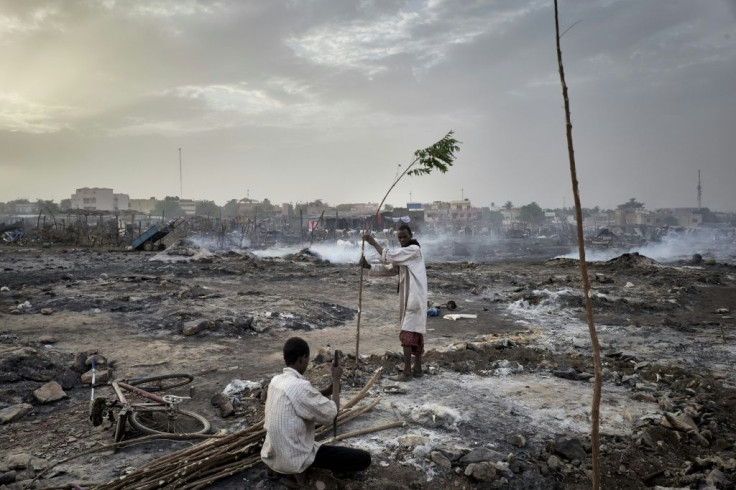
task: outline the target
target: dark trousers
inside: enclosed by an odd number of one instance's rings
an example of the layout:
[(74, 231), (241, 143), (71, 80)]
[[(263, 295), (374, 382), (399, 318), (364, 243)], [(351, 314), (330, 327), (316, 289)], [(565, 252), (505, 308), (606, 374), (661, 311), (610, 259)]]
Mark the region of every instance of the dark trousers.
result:
[(323, 445), (318, 448), (312, 467), (328, 469), (334, 472), (352, 472), (364, 470), (371, 464), (371, 456), (369, 452), (359, 449), (336, 446)]

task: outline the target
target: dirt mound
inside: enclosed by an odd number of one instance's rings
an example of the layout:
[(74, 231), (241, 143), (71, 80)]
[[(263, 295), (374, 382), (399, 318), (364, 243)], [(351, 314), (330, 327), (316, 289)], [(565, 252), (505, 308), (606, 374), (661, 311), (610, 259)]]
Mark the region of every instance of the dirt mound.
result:
[(637, 252), (625, 253), (619, 256), (604, 262), (603, 265), (611, 267), (627, 267), (631, 268), (642, 267), (652, 267), (660, 265), (656, 261)]

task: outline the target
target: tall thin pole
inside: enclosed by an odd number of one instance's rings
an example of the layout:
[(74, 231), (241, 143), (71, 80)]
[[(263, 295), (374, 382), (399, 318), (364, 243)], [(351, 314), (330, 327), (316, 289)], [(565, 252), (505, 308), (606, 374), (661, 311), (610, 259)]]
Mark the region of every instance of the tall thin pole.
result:
[(179, 148), (179, 154), (180, 174), (180, 199), (183, 199), (183, 182), (182, 169), (182, 165), (181, 148)]
[(560, 41), (560, 37), (558, 9), (558, 0), (554, 0), (554, 5), (556, 44), (558, 67), (564, 104), (566, 128), (566, 136), (577, 227), (577, 235), (579, 258), (579, 263), (582, 279), (586, 314), (593, 355), (594, 379), (594, 386), (591, 410), (591, 438), (592, 460), (592, 490), (599, 490), (601, 485), (599, 432), (600, 424), (600, 405), (602, 386), (600, 347), (594, 322), (590, 283), (585, 256), (582, 210), (580, 200), (572, 134), (571, 116), (568, 90), (565, 79)]

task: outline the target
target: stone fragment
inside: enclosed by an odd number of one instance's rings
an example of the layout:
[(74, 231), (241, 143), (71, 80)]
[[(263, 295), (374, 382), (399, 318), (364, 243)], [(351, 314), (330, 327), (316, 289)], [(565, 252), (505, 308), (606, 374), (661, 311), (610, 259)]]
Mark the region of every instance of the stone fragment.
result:
[(564, 368), (566, 369), (555, 370), (552, 374), (557, 377), (565, 379), (573, 380), (577, 379), (577, 375), (578, 375), (577, 371), (573, 368)]
[(514, 434), (516, 435), (511, 435), (507, 436), (506, 441), (508, 443), (517, 447), (518, 447), (522, 448), (526, 446), (526, 439), (523, 435), (519, 434)]
[(433, 448), (437, 451), (441, 452), (451, 461), (457, 461), (470, 451), (469, 449), (456, 446), (452, 444), (448, 443), (442, 443)]
[(233, 321), (233, 325), (238, 328), (246, 329), (253, 325), (253, 316), (236, 316)]
[[(105, 369), (97, 369), (95, 373), (95, 384), (104, 383), (110, 381), (110, 374), (109, 370)], [(81, 375), (81, 382), (84, 384), (92, 384), (92, 370), (90, 370)]]
[(0, 409), (0, 424), (8, 423), (18, 419), (28, 414), (33, 410), (33, 406), (27, 403), (20, 404), (12, 405), (2, 409)]
[(229, 416), (234, 413), (234, 408), (229, 398), (223, 393), (218, 393), (211, 398), (211, 404), (219, 409), (220, 413), (220, 416), (224, 418)]
[(398, 437), (397, 441), (399, 445), (407, 447), (413, 447), (426, 445), (429, 441), (429, 438), (427, 437), (415, 434), (408, 434), (403, 436)]
[(32, 455), (28, 453), (16, 453), (8, 455), (5, 459), (5, 462), (11, 470), (22, 470), (27, 468), (31, 464)]
[(61, 386), (64, 390), (68, 390), (73, 388), (77, 384), (80, 382), (80, 376), (73, 369), (67, 368), (62, 375), (58, 381)]
[(266, 331), (270, 328), (270, 325), (266, 322), (254, 320), (251, 325), (251, 329), (259, 333), (262, 333)]
[(13, 470), (5, 472), (4, 472), (0, 474), (0, 485), (6, 485), (12, 483), (16, 481), (17, 472)]
[(47, 316), (53, 314), (53, 309), (49, 308), (42, 308), (40, 311), (42, 315), (46, 315)]
[(651, 394), (638, 392), (632, 395), (632, 399), (637, 401), (641, 401), (653, 403), (657, 403), (657, 398)]
[(36, 400), (40, 403), (44, 404), (53, 402), (67, 397), (67, 395), (62, 388), (60, 384), (55, 381), (50, 381), (34, 391), (33, 394)]
[(581, 461), (585, 460), (586, 456), (586, 452), (580, 440), (573, 437), (561, 437), (554, 442), (553, 449), (555, 453), (570, 461), (577, 459)]
[(494, 480), (497, 478), (496, 469), (488, 462), (480, 462), (478, 463), (472, 463), (467, 466), (465, 470), (465, 475), (481, 482), (489, 482)]
[(198, 321), (187, 322), (184, 326), (181, 333), (185, 336), (190, 336), (195, 335), (200, 332), (214, 327), (214, 323), (210, 320), (204, 320)]
[(503, 455), (493, 450), (484, 447), (480, 447), (472, 450), (467, 454), (460, 459), (460, 463), (464, 464), (477, 463), (482, 462), (499, 461), (503, 460)]
[(547, 460), (547, 464), (548, 468), (552, 470), (556, 470), (561, 466), (561, 462), (559, 458), (555, 455), (551, 455)]
[(451, 468), (452, 462), (440, 451), (432, 451), (430, 454), (430, 460), (439, 466), (445, 468)]

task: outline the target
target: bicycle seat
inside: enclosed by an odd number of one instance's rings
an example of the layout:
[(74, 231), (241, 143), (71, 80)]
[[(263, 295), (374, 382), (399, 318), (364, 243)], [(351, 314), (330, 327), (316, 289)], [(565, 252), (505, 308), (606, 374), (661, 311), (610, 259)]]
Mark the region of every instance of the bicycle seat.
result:
[(181, 402), (186, 399), (190, 399), (190, 397), (184, 397), (173, 395), (165, 395), (161, 398), (167, 403), (174, 404), (182, 403)]

